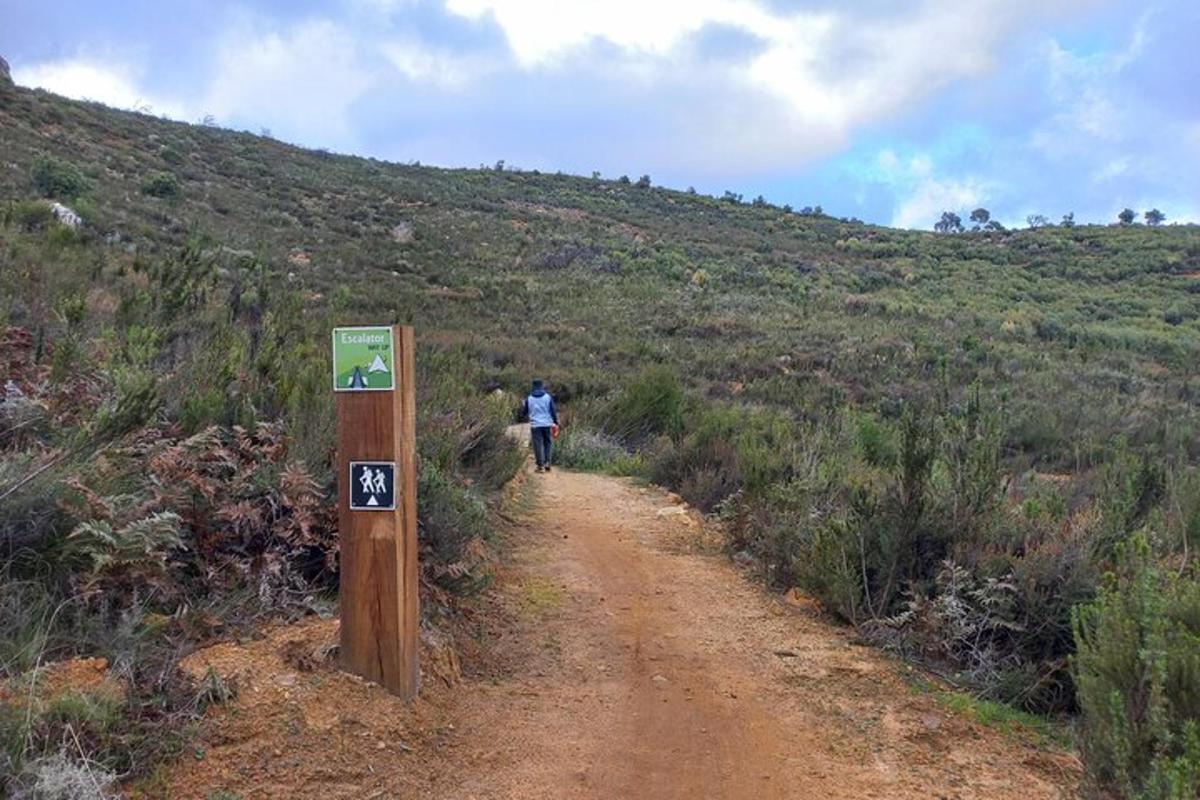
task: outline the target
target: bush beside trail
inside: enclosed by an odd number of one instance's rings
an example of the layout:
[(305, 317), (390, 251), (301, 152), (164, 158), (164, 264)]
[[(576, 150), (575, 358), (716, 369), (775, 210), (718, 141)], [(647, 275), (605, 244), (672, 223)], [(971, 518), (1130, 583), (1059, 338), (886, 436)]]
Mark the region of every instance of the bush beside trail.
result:
[[(338, 571), (332, 416), (325, 343), (337, 317), (303, 311), (308, 290), (285, 282), (273, 265), (252, 255), (226, 251), (216, 241), (194, 238), (179, 250), (151, 260), (81, 241), (64, 247), (49, 226), (31, 228), (16, 217), (2, 229), (0, 335), (0, 607), (0, 681), (13, 692), (0, 691), (0, 793), (38, 792), (49, 781), (86, 777), (146, 778), (158, 764), (183, 752), (189, 727), (205, 706), (237, 688), (198, 685), (175, 669), (182, 652), (213, 639), (248, 634), (265, 621), (334, 609)], [(493, 524), (492, 497), (519, 469), (523, 455), (504, 435), (507, 411), (473, 390), (474, 366), (461, 349), (430, 346), (419, 354), (420, 546), (428, 615), (450, 614), (459, 597), (486, 584)], [(115, 699), (86, 692), (63, 699), (44, 695), (36, 683), (47, 662), (100, 656), (120, 690)], [(67, 735), (78, 738), (69, 750), (59, 750)], [(37, 272), (16, 268), (27, 262), (41, 265)]]
[(1082, 748), (1097, 785), (1117, 787), (1125, 796), (1150, 800), (1190, 800), (1200, 792), (1200, 614), (1200, 582), (1193, 576), (1182, 575), (1158, 562), (1146, 537), (1138, 536), (1121, 545), (1116, 571), (1108, 575), (1095, 601), (1076, 608), (1074, 623), (1078, 651), (1072, 661), (1082, 718)]

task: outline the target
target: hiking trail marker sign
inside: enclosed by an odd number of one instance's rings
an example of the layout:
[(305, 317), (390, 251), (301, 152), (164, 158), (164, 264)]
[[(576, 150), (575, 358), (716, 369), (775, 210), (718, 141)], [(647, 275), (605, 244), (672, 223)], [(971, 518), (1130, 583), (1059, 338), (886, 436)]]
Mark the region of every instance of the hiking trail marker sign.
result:
[(393, 391), (395, 387), (395, 355), (391, 326), (335, 328), (333, 334), (333, 359), (334, 391), (339, 392), (366, 391)]
[(333, 383), (336, 394), (338, 503), (340, 558), (340, 656), (343, 669), (378, 683), (408, 701), (418, 691), (418, 600), (415, 437), (414, 335), (411, 326), (374, 326), (333, 329)]
[(395, 509), (395, 462), (375, 462), (353, 461), (350, 464), (350, 510), (355, 511), (389, 511)]

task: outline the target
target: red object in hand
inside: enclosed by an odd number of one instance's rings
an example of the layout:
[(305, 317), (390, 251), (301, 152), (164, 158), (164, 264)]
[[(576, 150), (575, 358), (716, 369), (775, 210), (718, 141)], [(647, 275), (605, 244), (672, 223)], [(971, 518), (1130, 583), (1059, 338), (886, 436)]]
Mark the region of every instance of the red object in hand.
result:
[(560, 432), (559, 425), (555, 424), (551, 426), (552, 438), (557, 439)]

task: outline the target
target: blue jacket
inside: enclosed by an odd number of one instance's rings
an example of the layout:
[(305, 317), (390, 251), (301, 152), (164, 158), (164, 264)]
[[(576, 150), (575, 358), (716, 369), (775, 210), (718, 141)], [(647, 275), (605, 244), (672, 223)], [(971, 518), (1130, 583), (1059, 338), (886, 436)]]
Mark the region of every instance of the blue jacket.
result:
[(522, 416), (528, 419), (532, 428), (547, 427), (558, 424), (557, 409), (552, 396), (543, 389), (536, 389), (527, 396), (522, 407)]

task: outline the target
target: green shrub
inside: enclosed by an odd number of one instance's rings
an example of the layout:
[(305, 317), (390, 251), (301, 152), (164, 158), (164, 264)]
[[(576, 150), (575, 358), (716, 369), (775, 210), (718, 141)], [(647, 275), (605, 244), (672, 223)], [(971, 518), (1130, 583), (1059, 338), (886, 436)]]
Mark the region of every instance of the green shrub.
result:
[(1180, 471), (1173, 476), (1168, 503), (1168, 507), (1175, 512), (1168, 517), (1168, 529), (1172, 534), (1170, 546), (1193, 551), (1200, 550), (1200, 470)]
[(501, 398), (476, 398), (463, 398), (459, 412), (468, 422), (465, 429), (471, 433), (470, 438), (460, 438), (459, 457), (455, 469), (481, 488), (488, 492), (499, 490), (513, 478), (525, 463), (525, 453), (507, 434), (509, 410)]
[(880, 457), (880, 422), (860, 416), (842, 429), (790, 434), (802, 440), (787, 461), (791, 479), (757, 491), (742, 490), (722, 507), (731, 522), (732, 546), (755, 554), (768, 580), (779, 587), (799, 586), (880, 643), (953, 671), (982, 695), (1038, 711), (1069, 709), (1074, 704), (1066, 658), (1072, 650), (1071, 609), (1092, 598), (1096, 575), (1093, 548), (1095, 516), (1027, 518), (1018, 506), (1005, 505), (997, 421), (972, 400), (963, 410), (925, 416), (910, 408), (897, 426), (894, 455)]
[(191, 237), (184, 246), (167, 257), (155, 262), (148, 271), (155, 288), (152, 298), (163, 324), (168, 324), (180, 317), (183, 312), (197, 312), (203, 308), (217, 284), (219, 273), (212, 243), (202, 237)]
[(19, 674), (33, 667), (41, 656), (56, 647), (58, 642), (52, 641), (53, 635), (51, 621), (54, 615), (55, 601), (50, 588), (37, 581), (22, 581), (5, 575), (0, 578), (0, 674)]
[(465, 348), (430, 348), (418, 351), (417, 363), (418, 451), (422, 466), (433, 466), (444, 476), (458, 476), (487, 490), (498, 489), (511, 480), (524, 463), (524, 451), (506, 434), (513, 410), (504, 395), (481, 395), (477, 387), (481, 381), (478, 363)]
[(791, 474), (798, 437), (793, 423), (781, 414), (767, 411), (754, 411), (731, 405), (698, 405), (689, 412), (678, 440), (663, 443), (652, 456), (650, 471), (652, 480), (677, 491), (690, 503), (705, 511), (712, 511), (726, 498), (743, 489), (750, 493), (761, 492), (774, 483), (787, 480)]
[(722, 514), (730, 524), (733, 548), (753, 553), (758, 557), (768, 581), (778, 589), (799, 586), (819, 600), (825, 608), (849, 621), (859, 620), (863, 589), (858, 559), (853, 556), (857, 549), (856, 537), (843, 517), (828, 512), (837, 502), (837, 488), (812, 475), (803, 479), (776, 485), (757, 497), (736, 494), (722, 505)]
[(26, 231), (39, 231), (48, 228), (54, 224), (54, 215), (49, 205), (41, 201), (24, 201), (9, 204), (5, 213), (5, 223), (14, 225)]
[(902, 593), (907, 590), (921, 592), (930, 584), (948, 554), (949, 534), (935, 514), (931, 481), (938, 452), (938, 444), (934, 421), (909, 412), (903, 421), (898, 462), (891, 480), (882, 486), (865, 485), (852, 488), (847, 510), (842, 519), (847, 530), (852, 531), (858, 545), (854, 556), (864, 576), (864, 604), (867, 615), (877, 618), (889, 615), (896, 607)]
[(175, 200), (182, 196), (182, 186), (178, 178), (169, 173), (157, 173), (144, 181), (141, 186), (141, 192), (149, 196), (162, 199)]
[(30, 173), (33, 186), (42, 196), (64, 200), (73, 200), (89, 190), (89, 183), (80, 170), (72, 164), (49, 157), (39, 157), (33, 162)]
[(1126, 797), (1169, 800), (1191, 800), (1200, 788), (1200, 580), (1159, 567), (1144, 537), (1138, 536), (1119, 547), (1119, 572), (1105, 584), (1094, 602), (1077, 608), (1073, 632), (1077, 649), (1072, 665), (1081, 713), (1081, 749), (1091, 776), (1101, 785), (1114, 787)]
[(627, 442), (640, 442), (659, 434), (677, 435), (682, 427), (684, 404), (683, 388), (678, 373), (666, 366), (653, 366), (645, 369), (630, 380), (608, 406), (605, 412), (603, 426), (605, 432)]
[(857, 427), (857, 445), (864, 461), (876, 467), (889, 467), (896, 462), (898, 455), (898, 445), (897, 438), (893, 430), (875, 416), (865, 414), (859, 417)]
[(1167, 487), (1166, 470), (1158, 460), (1147, 455), (1132, 452), (1125, 441), (1117, 443), (1115, 451), (1102, 470), (1099, 502), (1103, 523), (1102, 537), (1098, 543), (1102, 556), (1108, 557), (1137, 530), (1143, 525), (1165, 495)]
[(115, 728), (121, 722), (124, 703), (123, 698), (109, 694), (91, 693), (68, 691), (56, 697), (48, 703), (42, 714), (44, 721), (50, 724), (70, 725), (78, 729), (89, 728), (97, 734), (103, 734)]
[(37, 467), (38, 461), (23, 455), (0, 454), (0, 492), (7, 494), (0, 506), (0, 546), (5, 554), (31, 555), (55, 540), (69, 520), (60, 507), (62, 496), (61, 486), (52, 480), (26, 480)]
[(1190, 318), (1189, 308), (1182, 305), (1174, 305), (1163, 312), (1163, 321), (1170, 325), (1175, 326), (1182, 324)]
[(486, 568), (489, 558), (483, 543), (491, 531), (488, 510), (484, 500), (468, 486), (432, 463), (422, 462), (418, 478), (418, 506), (420, 543), (434, 580), (446, 588), (456, 592), (469, 594), (486, 586), (489, 578)]
[(726, 440), (704, 441), (691, 438), (680, 443), (663, 441), (658, 449), (651, 454), (650, 477), (655, 483), (675, 490), (690, 504), (706, 512), (715, 510), (720, 503), (738, 491), (741, 482), (735, 450)]
[(82, 243), (83, 237), (76, 230), (64, 225), (55, 225), (46, 230), (45, 234), (47, 242), (55, 249), (62, 249), (76, 246)]
[[(1013, 602), (1006, 615), (997, 617), (1001, 627), (993, 643), (996, 652), (1006, 657), (995, 671), (984, 677), (983, 691), (989, 696), (1031, 711), (1058, 712), (1074, 710), (1076, 703), (1068, 659), (1073, 652), (1072, 613), (1076, 606), (1094, 599), (1099, 570), (1094, 552), (1095, 524), (1086, 514), (1068, 520), (1012, 521), (1002, 555), (977, 545), (970, 564), (983, 578), (1008, 583), (1013, 589)], [(998, 515), (1001, 522), (1011, 519), (1006, 510)]]
[(554, 461), (557, 466), (586, 471), (623, 475), (637, 475), (642, 467), (640, 458), (630, 453), (614, 438), (608, 435), (573, 426), (564, 429), (554, 447)]

